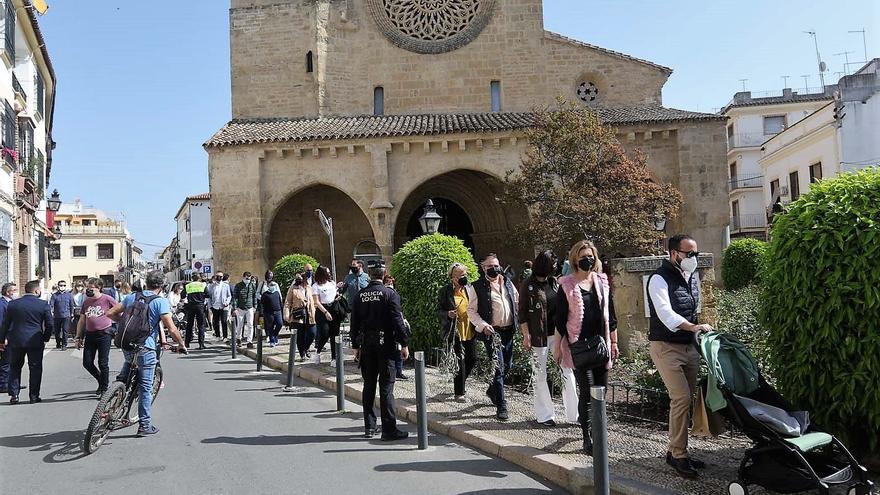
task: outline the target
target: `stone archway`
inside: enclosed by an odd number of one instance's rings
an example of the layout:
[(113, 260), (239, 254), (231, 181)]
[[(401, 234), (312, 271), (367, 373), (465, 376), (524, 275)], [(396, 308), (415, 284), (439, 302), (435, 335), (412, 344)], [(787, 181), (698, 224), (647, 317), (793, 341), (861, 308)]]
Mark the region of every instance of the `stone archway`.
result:
[(322, 209), (327, 216), (333, 218), (337, 269), (347, 266), (352, 257), (356, 246), (363, 241), (374, 241), (375, 237), (371, 226), (366, 216), (358, 205), (344, 192), (331, 186), (321, 185), (313, 185), (301, 190), (293, 195), (278, 208), (270, 225), (267, 241), (267, 260), (272, 267), (282, 256), (292, 253), (308, 254), (316, 258), (321, 264), (329, 266), (331, 261), (329, 241), (320, 224), (315, 213), (315, 209)]
[(497, 200), (503, 189), (503, 183), (498, 179), (485, 173), (471, 170), (455, 170), (431, 178), (414, 189), (400, 206), (394, 229), (394, 244), (397, 249), (410, 239), (422, 234), (417, 220), (423, 214), (423, 206), (428, 199), (432, 199), (443, 219), (439, 232), (460, 237), (465, 244), (473, 250), (475, 257), (479, 258), (490, 252), (499, 253), (504, 264), (510, 264), (518, 268), (522, 259), (533, 257), (531, 249), (517, 245), (511, 234), (513, 227), (526, 219), (527, 212), (525, 208), (517, 208), (503, 205)]

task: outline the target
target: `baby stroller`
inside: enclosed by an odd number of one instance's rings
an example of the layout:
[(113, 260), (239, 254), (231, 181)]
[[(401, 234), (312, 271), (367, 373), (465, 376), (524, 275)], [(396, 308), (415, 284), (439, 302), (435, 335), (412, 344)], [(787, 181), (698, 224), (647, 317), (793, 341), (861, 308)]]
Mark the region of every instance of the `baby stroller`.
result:
[(873, 485), (867, 476), (867, 472), (838, 439), (809, 425), (809, 414), (805, 411), (798, 411), (764, 380), (753, 357), (746, 346), (731, 336), (722, 333), (710, 332), (699, 337), (699, 349), (708, 366), (709, 372), (706, 395), (706, 407), (713, 411), (719, 411), (753, 441), (753, 447), (747, 450), (738, 471), (738, 479), (727, 486), (730, 495), (748, 495), (748, 485), (757, 485), (781, 493), (795, 493), (815, 489), (826, 495), (832, 486), (843, 487), (848, 495), (869, 494)]

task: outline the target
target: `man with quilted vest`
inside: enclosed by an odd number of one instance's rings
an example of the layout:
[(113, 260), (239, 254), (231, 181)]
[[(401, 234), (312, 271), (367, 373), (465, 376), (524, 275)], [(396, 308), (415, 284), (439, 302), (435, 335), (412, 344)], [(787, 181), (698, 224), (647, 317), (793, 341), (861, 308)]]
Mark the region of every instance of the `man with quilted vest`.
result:
[[(519, 327), (518, 308), (518, 292), (511, 280), (503, 276), (499, 258), (494, 254), (488, 254), (481, 263), (483, 276), (467, 288), (468, 296), (468, 318), (484, 342), (489, 358), (495, 361), (496, 368), (492, 383), (485, 393), (496, 408), (496, 417), (502, 421), (507, 421), (509, 417), (503, 386), (504, 376), (511, 369), (513, 360), (513, 339), (516, 331)], [(500, 347), (495, 344), (496, 333), (500, 341)]]
[(696, 240), (687, 235), (681, 234), (670, 238), (668, 244), (669, 256), (650, 277), (648, 283), (648, 303), (650, 314), (649, 333), (650, 355), (667, 389), (670, 400), (669, 429), (669, 444), (666, 460), (681, 477), (692, 479), (698, 476), (696, 469), (703, 469), (706, 464), (688, 456), (688, 417), (690, 405), (697, 386), (696, 381), (701, 357), (695, 346), (695, 333), (713, 331), (712, 326), (698, 323), (698, 315), (700, 308), (700, 284), (697, 272), (698, 253)]

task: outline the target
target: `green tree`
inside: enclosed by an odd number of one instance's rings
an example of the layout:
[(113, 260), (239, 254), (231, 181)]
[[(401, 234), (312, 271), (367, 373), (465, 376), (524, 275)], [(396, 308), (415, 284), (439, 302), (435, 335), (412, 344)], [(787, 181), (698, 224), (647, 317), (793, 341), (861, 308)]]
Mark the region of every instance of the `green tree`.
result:
[(273, 269), (275, 276), (275, 280), (279, 285), (282, 291), (282, 296), (286, 293), (292, 283), (296, 274), (302, 272), (305, 265), (310, 263), (314, 270), (319, 265), (318, 261), (309, 255), (295, 253), (284, 256), (276, 263)]
[(560, 101), (556, 109), (536, 112), (536, 126), (527, 132), (529, 146), (519, 171), (509, 171), (505, 180), (506, 188), (503, 201), (510, 204), (526, 205), (531, 213), (516, 235), (525, 245), (544, 246), (565, 251), (575, 239), (591, 239), (603, 253), (641, 254), (652, 251), (659, 236), (654, 224), (658, 217), (673, 218), (681, 205), (681, 195), (672, 185), (655, 183), (648, 169), (645, 155), (637, 151), (629, 155), (616, 138), (614, 129), (604, 125), (592, 110)]
[(880, 168), (871, 168), (812, 184), (809, 192), (790, 205), (774, 222), (764, 276), (765, 289), (761, 319), (765, 326), (777, 383), (784, 395), (800, 407), (808, 409), (816, 422), (842, 438), (857, 452), (877, 452), (880, 447)]
[(725, 249), (723, 255), (722, 276), (726, 289), (735, 290), (748, 286), (757, 280), (760, 274), (762, 261), (766, 255), (767, 243), (758, 239), (745, 238), (735, 240)]
[(451, 265), (456, 262), (464, 264), (468, 270), (468, 277), (474, 281), (478, 272), (471, 252), (459, 238), (440, 234), (422, 236), (408, 242), (392, 257), (391, 272), (395, 279), (395, 288), (401, 294), (403, 314), (410, 323), (413, 333), (411, 350), (427, 350), (441, 345), (440, 323), (437, 314), (438, 291), (449, 282), (448, 272)]

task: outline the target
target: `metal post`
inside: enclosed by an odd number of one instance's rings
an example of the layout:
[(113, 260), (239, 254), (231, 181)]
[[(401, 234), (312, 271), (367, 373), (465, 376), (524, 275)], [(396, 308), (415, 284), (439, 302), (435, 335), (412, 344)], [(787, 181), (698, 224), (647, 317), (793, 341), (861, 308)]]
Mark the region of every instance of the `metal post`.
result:
[(236, 330), (237, 326), (238, 315), (235, 315), (233, 319), (233, 327), (231, 332), (232, 336), (231, 341), (232, 359), (236, 359), (237, 347), (237, 343)]
[(610, 495), (608, 460), (608, 445), (605, 390), (605, 386), (594, 386), (590, 388), (591, 400), (591, 428), (593, 444), (594, 490), (594, 494), (601, 495)]
[(337, 410), (341, 412), (345, 412), (345, 395), (344, 372), (344, 360), (342, 354), (342, 336), (336, 336), (334, 344), (336, 356), (336, 373), (337, 395)]
[(418, 429), (418, 450), (426, 450), (428, 447), (428, 430), (425, 376), (425, 358), (424, 351), (418, 351), (414, 353), (415, 366), (415, 380), (417, 407)]
[(294, 366), (294, 361), (296, 350), (296, 342), (297, 332), (296, 327), (292, 326), (290, 328), (291, 333), (288, 358), (288, 363), (287, 378), (285, 390), (291, 390), (293, 386)]
[(330, 245), (331, 265), (332, 275), (334, 281), (338, 281), (336, 268), (335, 245), (335, 240), (333, 224), (333, 219), (328, 217), (329, 229), (329, 241)]
[[(258, 340), (257, 349), (257, 370), (258, 372), (262, 370), (263, 343), (263, 329), (261, 325), (260, 326), (258, 321), (256, 325), (257, 329), (257, 336)], [(263, 320), (265, 326), (265, 317)]]

